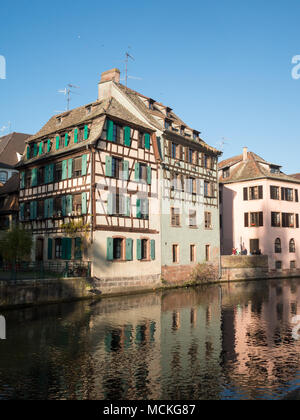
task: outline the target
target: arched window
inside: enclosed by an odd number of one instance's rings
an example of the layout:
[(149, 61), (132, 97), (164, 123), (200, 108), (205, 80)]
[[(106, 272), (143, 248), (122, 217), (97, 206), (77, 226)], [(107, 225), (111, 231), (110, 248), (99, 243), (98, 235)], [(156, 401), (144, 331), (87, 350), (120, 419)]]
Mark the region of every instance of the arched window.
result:
[(291, 239), (289, 243), (289, 251), (290, 253), (294, 253), (296, 252), (295, 247), (295, 240), (293, 239)]
[(281, 241), (280, 238), (277, 238), (275, 241), (275, 253), (281, 253), (282, 251), (281, 245)]

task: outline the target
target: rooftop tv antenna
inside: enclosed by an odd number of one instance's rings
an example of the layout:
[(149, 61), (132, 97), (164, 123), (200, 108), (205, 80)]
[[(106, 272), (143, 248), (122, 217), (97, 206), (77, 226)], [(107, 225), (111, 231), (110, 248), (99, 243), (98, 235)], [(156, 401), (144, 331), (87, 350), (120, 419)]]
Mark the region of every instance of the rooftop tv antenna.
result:
[(125, 84), (127, 88), (128, 78), (128, 64), (129, 58), (133, 60), (134, 62), (135, 60), (127, 51), (125, 54), (126, 57), (125, 61), (126, 65), (125, 72)]
[(219, 150), (223, 152), (224, 148), (225, 145), (229, 145), (231, 143), (226, 142), (226, 140), (223, 136), (221, 143), (220, 141), (217, 145), (219, 149)]
[(79, 87), (71, 84), (68, 84), (66, 88), (62, 90), (59, 90), (58, 93), (63, 93), (67, 99), (67, 111), (69, 111), (70, 107), (71, 96), (69, 95), (74, 94), (78, 94), (70, 89), (72, 89), (77, 88), (75, 89), (79, 89)]

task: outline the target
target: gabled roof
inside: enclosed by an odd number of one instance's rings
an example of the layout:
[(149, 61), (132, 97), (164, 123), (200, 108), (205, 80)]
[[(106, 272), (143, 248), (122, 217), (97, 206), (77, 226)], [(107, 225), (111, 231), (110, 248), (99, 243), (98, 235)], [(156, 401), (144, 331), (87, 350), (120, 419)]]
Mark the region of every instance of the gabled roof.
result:
[[(25, 155), (23, 155), (22, 162), (18, 166), (25, 164), (34, 162), (38, 160), (47, 159), (52, 156), (57, 155), (64, 154), (90, 144), (94, 144), (100, 137), (102, 132), (106, 117), (114, 118), (122, 121), (127, 122), (142, 128), (149, 132), (153, 132), (153, 129), (148, 125), (137, 118), (118, 102), (115, 98), (111, 97), (102, 101), (97, 101), (90, 104), (69, 111), (52, 117), (42, 128), (38, 133), (28, 138), (27, 143), (35, 142), (47, 138), (47, 137), (52, 138), (60, 132), (63, 132), (86, 123), (91, 123), (89, 136), (88, 140), (81, 143), (71, 144), (66, 148), (57, 150), (53, 147), (49, 153), (34, 157), (29, 160), (25, 159)], [(56, 118), (62, 117), (61, 123), (59, 125)], [(87, 107), (91, 106), (91, 112), (87, 113)]]
[[(254, 153), (249, 151), (247, 155), (247, 160), (243, 160), (243, 155), (233, 157), (224, 161), (219, 163), (219, 171), (227, 168), (231, 168), (230, 172), (228, 177), (224, 178), (222, 172), (219, 178), (220, 183), (226, 184), (231, 183), (240, 182), (257, 179), (271, 179), (283, 181), (296, 183), (300, 183), (300, 179), (297, 179), (287, 175), (281, 171), (278, 173), (270, 173), (270, 166), (281, 168), (279, 165), (275, 165), (268, 163), (263, 159)], [(266, 165), (268, 166), (266, 169)]]
[(296, 173), (298, 174), (289, 175), (292, 177), (300, 180), (300, 173)]
[(2, 195), (11, 194), (19, 191), (19, 175), (18, 173), (14, 173), (5, 184), (1, 187), (0, 188), (0, 196)]
[(27, 134), (13, 132), (11, 134), (4, 136), (0, 138), (0, 162), (5, 164), (8, 167), (14, 167), (18, 162), (17, 152), (21, 155), (23, 154), (25, 147), (25, 140), (31, 135)]

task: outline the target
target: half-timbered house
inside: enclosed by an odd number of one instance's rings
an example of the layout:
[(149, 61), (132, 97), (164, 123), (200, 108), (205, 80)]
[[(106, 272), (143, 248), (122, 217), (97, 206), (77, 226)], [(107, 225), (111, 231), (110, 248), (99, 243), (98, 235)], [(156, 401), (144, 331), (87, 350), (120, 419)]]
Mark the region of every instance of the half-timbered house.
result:
[(215, 260), (219, 253), (219, 226), (216, 171), (219, 152), (208, 145), (199, 137), (200, 133), (190, 128), (167, 107), (120, 84), (120, 72), (116, 68), (102, 74), (100, 82), (97, 101), (53, 117), (38, 133), (28, 139), (26, 149), (20, 166), (20, 217), (26, 228), (33, 231), (35, 245), (32, 260), (77, 260), (81, 258), (92, 260), (92, 275), (104, 282), (108, 288), (127, 284), (136, 287), (152, 286), (160, 282), (161, 278), (185, 280), (196, 263)]

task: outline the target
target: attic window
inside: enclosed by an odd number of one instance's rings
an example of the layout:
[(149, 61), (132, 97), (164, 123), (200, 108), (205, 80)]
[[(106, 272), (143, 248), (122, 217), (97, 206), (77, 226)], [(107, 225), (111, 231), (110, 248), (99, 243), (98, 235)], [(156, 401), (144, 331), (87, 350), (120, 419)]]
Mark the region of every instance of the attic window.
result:
[(185, 134), (185, 128), (183, 125), (180, 129), (180, 133), (183, 137)]
[(60, 116), (56, 118), (57, 123), (59, 126), (62, 122), (62, 117)]
[(273, 174), (280, 174), (280, 167), (274, 166), (270, 166), (270, 172)]
[(197, 132), (193, 132), (193, 138), (195, 141), (198, 137), (198, 133)]
[(149, 102), (149, 109), (152, 110), (154, 109), (154, 101), (150, 99)]
[(92, 108), (93, 107), (90, 106), (86, 107), (86, 110), (87, 114), (90, 114), (92, 110)]
[(171, 122), (169, 120), (165, 120), (165, 129), (167, 129), (167, 130), (171, 128)]
[(229, 168), (224, 168), (223, 171), (223, 177), (224, 179), (229, 178), (230, 174), (230, 168), (228, 167)]

